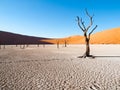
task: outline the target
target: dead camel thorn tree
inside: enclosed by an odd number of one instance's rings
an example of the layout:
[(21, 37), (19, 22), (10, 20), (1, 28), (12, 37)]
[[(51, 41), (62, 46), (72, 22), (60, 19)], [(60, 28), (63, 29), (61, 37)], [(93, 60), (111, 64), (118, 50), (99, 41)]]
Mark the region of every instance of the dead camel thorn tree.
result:
[(67, 47), (68, 40), (64, 40), (64, 47)]
[(59, 50), (59, 44), (60, 44), (59, 40), (57, 40), (57, 47)]
[[(89, 30), (90, 30), (91, 26), (93, 25), (93, 16), (95, 15), (91, 16), (88, 12), (86, 8), (85, 10), (86, 14), (89, 18), (90, 20), (90, 24), (87, 26), (85, 25), (83, 20), (82, 19), (81, 17), (80, 19), (78, 15), (77, 17), (77, 21), (79, 28), (83, 31), (85, 39), (86, 49), (86, 51), (83, 56), (79, 56), (79, 58), (83, 58), (90, 57), (94, 58), (94, 56), (90, 55), (90, 37), (93, 32), (97, 27), (97, 25), (92, 29), (91, 30), (92, 31), (90, 31)], [(89, 34), (88, 32), (89, 31), (89, 32)]]

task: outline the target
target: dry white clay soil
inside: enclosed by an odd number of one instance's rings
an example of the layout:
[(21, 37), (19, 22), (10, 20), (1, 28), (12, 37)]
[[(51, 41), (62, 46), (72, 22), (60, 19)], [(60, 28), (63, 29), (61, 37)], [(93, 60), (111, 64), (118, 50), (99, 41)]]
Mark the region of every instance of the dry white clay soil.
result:
[(45, 45), (45, 47), (41, 46), (37, 47), (38, 46), (32, 46), (32, 45), (24, 49), (20, 49), (18, 45), (18, 47), (14, 46), (6, 46), (6, 49), (0, 49), (0, 90), (120, 90), (120, 45), (91, 45), (91, 54), (97, 57), (95, 59), (87, 58), (86, 59), (78, 58), (77, 57), (83, 55), (85, 50), (85, 46), (83, 45), (69, 45), (65, 48), (62, 44), (58, 50), (56, 46), (57, 45)]

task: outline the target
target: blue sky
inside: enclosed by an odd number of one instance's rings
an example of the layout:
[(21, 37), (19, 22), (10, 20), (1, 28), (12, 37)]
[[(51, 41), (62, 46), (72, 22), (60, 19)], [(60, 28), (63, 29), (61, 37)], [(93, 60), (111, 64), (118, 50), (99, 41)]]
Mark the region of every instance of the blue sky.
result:
[(93, 14), (95, 15), (93, 19), (94, 19), (94, 25), (98, 25), (98, 27), (94, 33), (99, 31), (113, 28), (120, 27), (120, 1), (118, 0), (0, 0), (0, 30), (17, 33), (28, 35), (43, 37), (51, 37), (56, 38), (69, 36), (74, 35), (83, 35), (82, 31), (81, 31), (77, 25), (77, 23), (75, 20), (77, 15), (78, 16), (82, 17), (86, 22), (86, 26), (88, 22), (89, 24), (89, 19), (86, 15), (84, 10), (85, 10), (86, 7), (88, 11), (91, 15)]

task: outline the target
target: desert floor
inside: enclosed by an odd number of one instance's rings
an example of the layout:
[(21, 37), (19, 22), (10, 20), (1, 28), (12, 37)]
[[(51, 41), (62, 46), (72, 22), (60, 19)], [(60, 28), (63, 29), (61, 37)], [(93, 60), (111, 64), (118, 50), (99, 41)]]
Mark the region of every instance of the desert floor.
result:
[(77, 57), (82, 55), (83, 54), (85, 50), (85, 46), (83, 45), (68, 45), (68, 47), (64, 47), (62, 44), (58, 50), (56, 46), (57, 45), (45, 45), (45, 47), (43, 47), (43, 45), (38, 46), (40, 47), (30, 45), (32, 46), (30, 46), (24, 49), (20, 49), (18, 45), (18, 47), (14, 46), (6, 46), (6, 49), (0, 49), (0, 90), (120, 90), (120, 45), (91, 45), (91, 54), (97, 57), (94, 59), (87, 58), (85, 59), (77, 58)]

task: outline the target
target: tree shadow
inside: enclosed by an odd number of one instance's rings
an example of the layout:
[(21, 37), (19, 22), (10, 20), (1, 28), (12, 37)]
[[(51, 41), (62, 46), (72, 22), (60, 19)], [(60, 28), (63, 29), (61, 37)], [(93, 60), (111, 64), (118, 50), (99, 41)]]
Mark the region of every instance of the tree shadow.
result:
[(97, 58), (120, 58), (120, 56), (113, 56), (107, 55), (105, 56), (100, 55), (96, 56), (93, 57)]
[[(102, 55), (94, 55), (96, 56), (92, 55), (94, 56), (86, 57), (85, 58), (93, 59), (98, 58), (120, 58), (120, 56), (116, 56), (104, 55), (106, 56)], [(76, 58), (84, 58), (83, 56), (79, 56)]]

